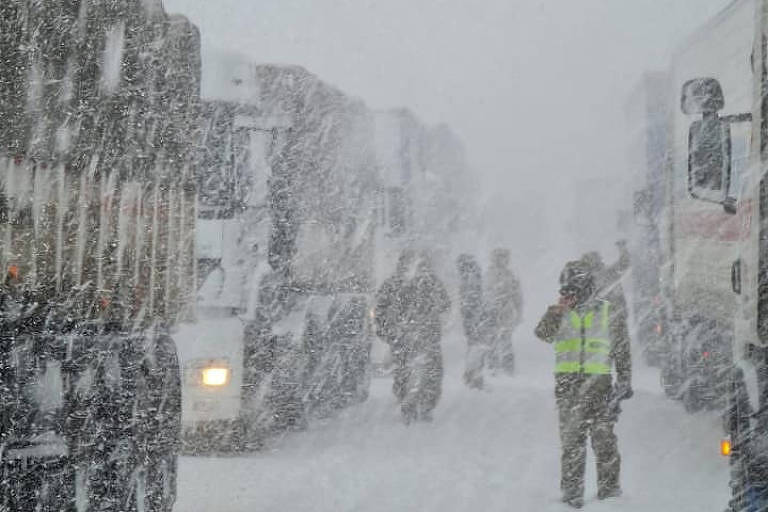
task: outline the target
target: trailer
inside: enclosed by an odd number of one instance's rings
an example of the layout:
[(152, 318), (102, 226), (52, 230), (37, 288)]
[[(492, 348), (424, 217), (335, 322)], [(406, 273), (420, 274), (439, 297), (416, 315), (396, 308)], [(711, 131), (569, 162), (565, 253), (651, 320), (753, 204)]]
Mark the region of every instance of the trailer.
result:
[(57, 5), (21, 0), (7, 0), (0, 7), (0, 224), (0, 407), (0, 510), (95, 510), (110, 504), (122, 510), (171, 511), (175, 499), (180, 413), (180, 374), (175, 344), (170, 333), (177, 321), (195, 313), (188, 303), (195, 286), (194, 232), (196, 185), (189, 159), (199, 98), (199, 33), (185, 18), (167, 15), (158, 2), (94, 1)]

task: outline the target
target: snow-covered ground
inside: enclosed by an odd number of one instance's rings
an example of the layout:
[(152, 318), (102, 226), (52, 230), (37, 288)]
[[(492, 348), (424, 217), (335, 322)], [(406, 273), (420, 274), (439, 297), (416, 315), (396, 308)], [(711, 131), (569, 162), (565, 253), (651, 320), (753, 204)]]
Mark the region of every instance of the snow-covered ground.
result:
[[(559, 447), (551, 371), (553, 357), (548, 346), (533, 339), (528, 325), (517, 334), (518, 372), (513, 378), (492, 378), (486, 391), (473, 393), (461, 383), (461, 340), (455, 335), (446, 340), (448, 367), (444, 382), (444, 393), (432, 423), (405, 427), (400, 420), (388, 379), (374, 379), (370, 400), (336, 418), (312, 425), (309, 431), (289, 435), (265, 452), (246, 457), (210, 458), (183, 458), (180, 463), (178, 512), (244, 512), (263, 511), (296, 512), (345, 512), (562, 511), (568, 509), (559, 502)], [(624, 495), (621, 499), (597, 502), (593, 458), (588, 461), (586, 504), (587, 510), (666, 511), (723, 511), (728, 500), (727, 461), (717, 454), (722, 427), (714, 413), (686, 414), (680, 405), (664, 398), (658, 386), (657, 371), (635, 364), (635, 397), (626, 403), (618, 426)]]

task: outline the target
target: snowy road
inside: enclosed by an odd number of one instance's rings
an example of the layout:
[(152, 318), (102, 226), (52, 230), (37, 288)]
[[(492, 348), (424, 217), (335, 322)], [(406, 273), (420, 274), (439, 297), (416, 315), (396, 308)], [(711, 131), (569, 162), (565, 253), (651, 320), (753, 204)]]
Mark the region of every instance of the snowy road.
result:
[[(349, 512), (558, 511), (568, 510), (558, 500), (558, 439), (548, 347), (531, 344), (518, 351), (519, 373), (513, 378), (493, 378), (487, 392), (472, 392), (462, 386), (456, 348), (446, 375), (444, 393), (433, 423), (407, 428), (401, 424), (390, 390), (391, 380), (375, 379), (370, 400), (340, 416), (278, 442), (272, 450), (245, 458), (182, 458), (176, 512), (272, 512)], [(588, 462), (586, 510), (667, 511), (723, 511), (727, 502), (727, 462), (716, 453), (721, 431), (717, 418), (711, 413), (687, 415), (680, 405), (661, 397), (654, 370), (636, 366), (635, 397), (627, 403), (618, 427), (625, 494), (620, 500), (597, 502), (593, 460)]]

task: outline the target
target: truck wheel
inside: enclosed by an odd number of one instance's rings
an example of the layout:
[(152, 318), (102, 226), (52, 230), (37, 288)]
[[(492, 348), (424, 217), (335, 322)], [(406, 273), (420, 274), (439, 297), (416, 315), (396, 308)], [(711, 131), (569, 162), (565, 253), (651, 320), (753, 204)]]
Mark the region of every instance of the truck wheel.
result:
[(169, 454), (150, 462), (142, 474), (144, 479), (138, 485), (137, 499), (143, 499), (144, 507), (139, 509), (148, 512), (171, 512), (176, 499), (178, 456)]
[(134, 340), (140, 347), (151, 347), (139, 356), (134, 407), (136, 412), (134, 416), (135, 425), (134, 429), (135, 459), (138, 463), (134, 471), (136, 502), (145, 504), (143, 510), (150, 512), (170, 512), (175, 501), (178, 451), (181, 443), (181, 373), (175, 345), (171, 337), (162, 332), (148, 339)]
[(703, 409), (705, 405), (705, 401), (701, 397), (698, 388), (694, 386), (688, 386), (682, 395), (682, 399), (685, 410), (689, 413), (694, 413)]
[(682, 380), (680, 376), (679, 369), (674, 365), (668, 362), (667, 362), (660, 371), (660, 380), (661, 386), (664, 391), (666, 396), (671, 399), (680, 399), (681, 395), (680, 391), (682, 384)]

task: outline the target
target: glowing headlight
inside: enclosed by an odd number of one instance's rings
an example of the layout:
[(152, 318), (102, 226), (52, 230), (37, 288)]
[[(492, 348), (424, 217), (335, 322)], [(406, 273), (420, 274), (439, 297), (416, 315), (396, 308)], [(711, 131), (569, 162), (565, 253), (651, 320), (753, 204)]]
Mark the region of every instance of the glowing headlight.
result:
[(207, 386), (222, 386), (227, 384), (229, 380), (229, 368), (213, 367), (202, 369), (202, 383)]

